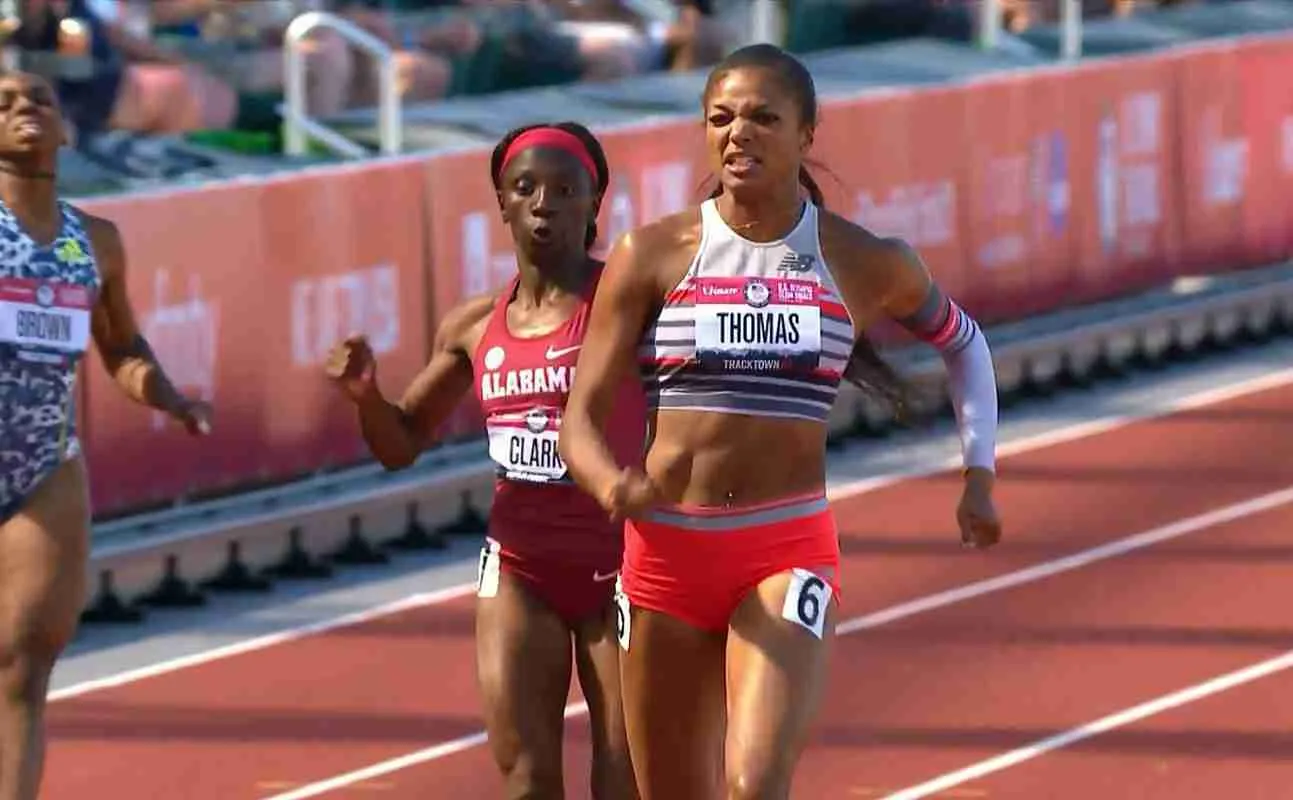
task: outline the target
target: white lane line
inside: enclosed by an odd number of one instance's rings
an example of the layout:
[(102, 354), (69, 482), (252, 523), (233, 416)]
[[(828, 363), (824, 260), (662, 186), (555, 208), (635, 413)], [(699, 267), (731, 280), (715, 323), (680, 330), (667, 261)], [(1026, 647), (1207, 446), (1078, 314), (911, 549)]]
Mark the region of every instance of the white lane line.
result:
[[(473, 584), (462, 584), (434, 592), (415, 594), (400, 600), (345, 615), (291, 628), (228, 645), (126, 671), (107, 677), (77, 683), (47, 694), (50, 702), (76, 697), (98, 690), (125, 685), (144, 679), (289, 642), (307, 636), (361, 623), (384, 616), (469, 596), (475, 588)], [(1004, 458), (1108, 432), (1137, 422), (1165, 417), (1178, 412), (1221, 402), (1293, 383), (1293, 369), (1287, 369), (1186, 396), (1175, 402), (1142, 413), (1121, 415), (1071, 425), (1012, 441), (998, 447), (998, 456)], [(859, 495), (910, 479), (931, 476), (958, 465), (960, 460), (953, 458), (924, 469), (895, 473), (833, 486), (827, 492), (832, 501)]]
[[(309, 797), (362, 782), (426, 762), (440, 759), (487, 743), (486, 731), (479, 732), (446, 742), (390, 760), (382, 762), (320, 782), (310, 784), (274, 797), (274, 800), (285, 800)], [(580, 716), (587, 712), (587, 705), (581, 702), (567, 706), (564, 717), (568, 719)]]
[[(844, 621), (835, 627), (838, 635), (847, 635), (1035, 581), (1083, 566), (1293, 503), (1293, 486), (1136, 534), (1061, 558), (900, 604), (866, 615)], [(265, 800), (302, 800), (413, 765), (436, 760), (486, 742), (484, 731), (444, 743), (273, 796)], [(580, 704), (566, 707), (566, 718), (581, 716), (587, 708)]]
[(1120, 711), (1049, 737), (886, 796), (886, 800), (917, 800), (1019, 764), (1052, 751), (1183, 705), (1187, 704), (1293, 667), (1293, 650), (1281, 655), (1216, 677), (1209, 680)]
[(398, 600), (348, 614), (322, 620), (190, 655), (158, 662), (144, 667), (129, 670), (103, 678), (85, 681), (49, 693), (46, 698), (51, 702), (79, 696), (104, 689), (122, 686), (175, 671), (289, 642), (300, 638), (362, 623), (415, 608), (444, 602), (472, 594), (475, 586), (469, 584), (449, 587), (435, 592), (414, 594)]

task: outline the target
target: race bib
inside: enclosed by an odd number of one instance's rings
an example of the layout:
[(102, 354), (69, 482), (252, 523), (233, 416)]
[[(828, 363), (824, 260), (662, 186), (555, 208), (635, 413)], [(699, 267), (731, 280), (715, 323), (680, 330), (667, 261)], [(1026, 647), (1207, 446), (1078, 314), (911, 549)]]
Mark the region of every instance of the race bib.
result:
[(0, 342), (15, 347), (21, 352), (55, 352), (68, 355), (84, 353), (88, 346), (90, 338), (91, 293), (86, 287), (70, 284), (54, 284), (31, 280), (0, 278)]
[(487, 426), (490, 456), (497, 466), (499, 474), (506, 479), (542, 483), (561, 481), (566, 478), (567, 468), (558, 453), (560, 426), (560, 414), (557, 410), (537, 408), (521, 416), (506, 420), (491, 420)]
[(796, 568), (792, 571), (791, 578), (783, 604), (782, 618), (802, 627), (819, 639), (823, 637), (828, 607), (833, 594), (832, 586), (816, 574), (808, 570)]
[(695, 331), (697, 360), (706, 368), (721, 371), (769, 372), (811, 370), (818, 366), (821, 346), (821, 313), (819, 303), (819, 285), (813, 280), (770, 278), (701, 278), (696, 281), (696, 302)]

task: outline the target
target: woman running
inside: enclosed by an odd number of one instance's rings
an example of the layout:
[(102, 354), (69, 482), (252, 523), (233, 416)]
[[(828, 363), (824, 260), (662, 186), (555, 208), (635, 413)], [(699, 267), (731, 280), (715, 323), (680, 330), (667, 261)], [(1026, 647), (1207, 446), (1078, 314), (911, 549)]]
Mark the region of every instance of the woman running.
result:
[[(391, 470), (409, 466), (473, 385), (485, 418), (489, 453), (497, 468), (495, 495), (478, 575), (477, 665), (491, 747), (510, 798), (563, 798), (563, 718), (573, 661), (588, 705), (592, 732), (592, 785), (595, 798), (634, 797), (619, 691), (619, 657), (615, 637), (614, 587), (622, 555), (622, 526), (610, 522), (598, 503), (575, 486), (556, 451), (564, 406), (603, 265), (587, 254), (596, 237), (596, 216), (610, 175), (598, 140), (583, 125), (564, 123), (523, 128), (507, 134), (494, 149), (490, 168), (504, 223), (509, 226), (517, 252), (518, 273), (500, 294), (468, 300), (447, 314), (437, 333), (430, 361), (395, 405), (382, 398), (376, 383), (374, 356), (362, 338), (350, 338), (331, 353), (328, 370), (357, 405), (364, 437), (377, 459)], [(637, 375), (626, 377), (612, 394), (608, 458), (623, 466), (640, 465), (645, 431), (644, 399)]]
[[(823, 209), (821, 193), (803, 165), (818, 120), (815, 87), (807, 70), (792, 56), (768, 44), (737, 49), (711, 72), (704, 94), (706, 143), (719, 186), (700, 208), (665, 218), (625, 235), (614, 247), (593, 309), (560, 440), (560, 452), (575, 479), (615, 517), (627, 519), (621, 603), (628, 603), (623, 672), (625, 713), (639, 790), (646, 799), (785, 797), (823, 688), (834, 625), (832, 600), (839, 592), (837, 528), (825, 496), (825, 425), (842, 376), (891, 400), (902, 400), (904, 389), (861, 332), (886, 315), (941, 351), (948, 369), (964, 450), (965, 486), (957, 517), (965, 544), (982, 548), (996, 543), (1001, 532), (992, 501), (997, 396), (990, 352), (975, 322), (938, 290), (918, 256), (902, 242), (882, 239)], [(601, 431), (615, 404), (615, 388), (639, 364), (647, 382), (651, 433), (643, 471), (614, 463)]]
[(194, 434), (209, 432), (210, 408), (180, 395), (171, 384), (139, 331), (127, 296), (126, 259), (120, 235), (112, 222), (83, 213), (57, 197), (55, 169), (64, 134), (55, 92), (43, 78), (21, 73), (0, 75), (0, 610), (0, 800), (35, 800), (41, 782), (45, 740), (43, 718), (49, 679), (55, 663), (75, 632), (85, 601), (91, 518), (86, 470), (76, 429), (75, 392), (77, 368), (92, 339), (109, 374), (132, 400), (171, 415)]

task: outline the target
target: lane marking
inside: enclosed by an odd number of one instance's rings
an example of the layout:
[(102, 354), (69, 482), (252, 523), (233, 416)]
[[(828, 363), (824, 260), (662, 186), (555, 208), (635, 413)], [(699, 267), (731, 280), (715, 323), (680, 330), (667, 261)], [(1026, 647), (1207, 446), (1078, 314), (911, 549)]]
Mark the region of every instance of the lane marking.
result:
[(1208, 697), (1293, 667), (1293, 649), (1281, 655), (1216, 677), (1209, 680), (1154, 699), (1032, 743), (1017, 749), (946, 774), (887, 796), (885, 800), (919, 800), (958, 785), (1014, 766), (1052, 751), (1186, 704)]
[[(107, 677), (80, 682), (49, 693), (47, 699), (54, 702), (124, 685), (176, 671), (286, 643), (308, 636), (373, 620), (377, 618), (469, 596), (476, 589), (473, 583), (467, 583), (428, 593), (420, 593), (395, 601), (334, 618), (326, 619), (204, 651), (121, 672)], [(1293, 383), (1293, 369), (1286, 369), (1189, 395), (1151, 410), (1107, 417), (1066, 426), (999, 445), (997, 451), (999, 459), (1034, 451), (1115, 430), (1138, 422), (1157, 419)], [(890, 473), (872, 478), (849, 482), (828, 488), (828, 497), (833, 501), (854, 497), (910, 479), (932, 476), (959, 466), (959, 457), (953, 457), (922, 469)]]
[(837, 634), (846, 634), (877, 627), (884, 624), (958, 603), (988, 594), (1039, 580), (1186, 535), (1267, 511), (1293, 502), (1293, 486), (1164, 525), (1028, 567), (909, 601), (859, 617), (854, 618), (837, 625)]
[[(836, 626), (837, 635), (847, 635), (1028, 583), (1123, 554), (1293, 503), (1293, 486), (1187, 518), (1060, 558), (946, 591), (923, 597), (842, 622)], [(265, 800), (302, 800), (376, 776), (388, 774), (412, 765), (428, 762), (486, 743), (485, 732), (477, 733), (315, 783), (305, 785), (293, 791), (272, 796)], [(583, 714), (587, 707), (582, 704), (567, 706), (565, 717), (569, 719)]]
[(305, 637), (359, 624), (412, 609), (445, 602), (472, 594), (475, 586), (470, 584), (449, 587), (433, 592), (413, 594), (395, 601), (343, 615), (318, 621), (186, 656), (170, 659), (102, 678), (85, 681), (47, 694), (48, 702), (63, 700), (110, 688), (118, 687), (179, 670), (282, 644)]
[[(418, 764), (443, 758), (487, 743), (487, 735), (483, 730), (474, 734), (439, 744), (432, 747), (350, 772), (319, 782), (306, 785), (292, 791), (272, 796), (272, 800), (291, 800), (310, 797), (404, 769)], [(587, 710), (586, 704), (582, 702), (567, 706), (564, 717), (570, 719), (583, 715)]]

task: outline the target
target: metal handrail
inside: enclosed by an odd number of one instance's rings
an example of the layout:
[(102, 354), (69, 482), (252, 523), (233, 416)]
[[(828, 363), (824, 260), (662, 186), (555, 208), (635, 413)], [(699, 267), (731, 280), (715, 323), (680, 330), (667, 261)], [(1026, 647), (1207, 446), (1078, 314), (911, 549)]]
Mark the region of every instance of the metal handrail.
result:
[(283, 112), (285, 127), (285, 153), (298, 156), (306, 154), (307, 134), (344, 156), (361, 159), (366, 153), (363, 147), (348, 139), (309, 116), (306, 107), (305, 64), (299, 45), (315, 29), (322, 28), (334, 31), (350, 44), (364, 51), (379, 63), (379, 114), (378, 118), (380, 151), (389, 156), (402, 151), (402, 128), (400, 99), (398, 95), (394, 50), (384, 42), (346, 19), (326, 12), (308, 11), (294, 18), (284, 33), (285, 83), (286, 102)]

